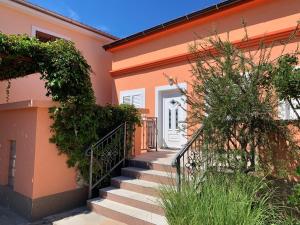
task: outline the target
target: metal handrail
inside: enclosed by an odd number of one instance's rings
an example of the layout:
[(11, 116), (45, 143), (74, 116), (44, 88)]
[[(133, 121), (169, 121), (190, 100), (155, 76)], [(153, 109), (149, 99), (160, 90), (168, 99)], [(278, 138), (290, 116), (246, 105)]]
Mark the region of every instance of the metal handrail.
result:
[(195, 141), (203, 132), (203, 126), (201, 126), (193, 135), (192, 137), (186, 144), (175, 156), (172, 162), (172, 166), (176, 166), (177, 160), (181, 158), (191, 146)]
[(86, 151), (86, 155), (90, 155), (88, 153), (91, 149), (92, 148), (102, 142), (108, 137), (110, 136), (117, 131), (120, 127), (124, 125), (124, 124), (125, 123), (121, 124), (113, 130), (107, 134), (95, 143), (90, 146)]
[[(117, 127), (91, 146), (86, 150), (86, 155), (90, 157), (89, 180), (89, 198), (91, 198), (93, 190), (96, 187), (106, 178), (119, 166), (123, 163), (125, 167), (125, 162), (127, 155), (127, 123), (125, 122)], [(94, 164), (101, 167), (98, 176), (94, 180)]]
[[(181, 150), (177, 153), (172, 161), (172, 166), (175, 167), (176, 167), (176, 183), (178, 191), (180, 191), (181, 187), (182, 171), (183, 169), (183, 175), (185, 175), (185, 172), (184, 167), (186, 167), (184, 157), (187, 153), (190, 158), (189, 153), (191, 150), (192, 147), (203, 134), (203, 126), (201, 126), (193, 135), (192, 137)], [(182, 164), (181, 162), (182, 160)]]

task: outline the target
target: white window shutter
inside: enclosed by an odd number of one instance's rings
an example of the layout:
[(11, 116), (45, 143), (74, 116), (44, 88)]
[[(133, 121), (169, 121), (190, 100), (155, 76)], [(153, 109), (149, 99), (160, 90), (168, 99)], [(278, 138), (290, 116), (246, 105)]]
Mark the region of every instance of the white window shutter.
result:
[(279, 104), (278, 110), (279, 116), (279, 118), (285, 120), (283, 119), (287, 119), (287, 115), (288, 117), (287, 112), (286, 105), (286, 101), (280, 101)]
[(132, 104), (137, 108), (141, 108), (142, 104), (142, 98), (141, 94), (137, 94), (139, 95), (133, 95), (132, 98)]
[(131, 90), (125, 90), (120, 92), (120, 103), (126, 104), (130, 104), (135, 106), (137, 108), (144, 108), (145, 106), (145, 89), (133, 89)]
[[(279, 118), (285, 120), (293, 120), (297, 119), (297, 117), (288, 101), (287, 100), (285, 101), (280, 101), (279, 104)], [(300, 115), (300, 109), (297, 109), (297, 102), (296, 100), (292, 100), (292, 103), (299, 115)]]

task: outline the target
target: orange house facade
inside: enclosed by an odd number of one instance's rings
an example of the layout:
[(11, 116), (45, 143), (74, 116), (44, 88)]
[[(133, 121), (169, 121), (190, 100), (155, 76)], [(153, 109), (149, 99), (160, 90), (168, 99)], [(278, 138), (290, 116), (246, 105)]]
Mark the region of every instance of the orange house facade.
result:
[[(189, 46), (193, 44), (195, 40), (207, 38), (216, 32), (220, 37), (227, 38), (229, 31), (229, 39), (238, 46), (245, 34), (242, 19), (246, 22), (250, 40), (242, 45), (240, 43), (240, 48), (249, 49), (258, 46), (261, 39), (268, 43), (287, 39), (295, 29), (300, 16), (300, 1), (290, 0), (246, 0), (244, 1), (227, 1), (224, 5), (220, 4), (218, 8), (212, 7), (155, 27), (137, 34), (104, 46), (106, 50), (112, 53), (112, 69), (110, 73), (113, 79), (113, 103), (131, 103), (139, 107), (145, 108), (148, 113), (146, 116), (157, 117), (158, 125), (158, 147), (163, 148), (181, 148), (186, 142), (186, 131), (180, 128), (180, 122), (185, 120), (187, 107), (184, 101), (184, 96), (177, 90), (177, 86), (171, 84), (167, 76), (177, 80), (180, 87), (191, 91), (190, 83), (192, 82), (191, 63), (192, 55), (189, 51)], [(288, 44), (286, 52), (296, 50), (298, 38)], [(282, 46), (275, 46), (272, 52), (272, 57), (278, 57), (281, 52)], [(290, 119), (294, 116), (291, 112), (284, 110), (280, 112), (283, 118)]]
[[(45, 96), (44, 82), (39, 79), (39, 74), (34, 74), (23, 78), (12, 80), (9, 95), (6, 94), (7, 82), (0, 82), (0, 203), (14, 209), (27, 218), (35, 219), (85, 204), (87, 197), (86, 188), (78, 182), (78, 174), (74, 168), (68, 168), (65, 155), (58, 155), (56, 145), (49, 143), (51, 122), (49, 118), (48, 108), (53, 106), (51, 99)], [(111, 89), (112, 79), (109, 73), (111, 69), (111, 54), (105, 51), (102, 46), (113, 41), (115, 37), (91, 27), (87, 26), (24, 1), (8, 1), (0, 1), (0, 31), (7, 34), (25, 34), (45, 40), (53, 38), (63, 38), (74, 42), (76, 46), (87, 60), (93, 71), (91, 78), (96, 98), (97, 104), (104, 104), (111, 103), (112, 93)]]
[[(62, 38), (73, 41), (92, 67), (93, 72), (91, 79), (98, 104), (119, 104), (123, 103), (132, 104), (141, 109), (144, 117), (157, 118), (157, 144), (159, 148), (180, 149), (187, 142), (186, 129), (182, 129), (182, 123), (187, 117), (187, 105), (184, 97), (166, 76), (176, 78), (180, 87), (190, 92), (192, 79), (189, 47), (198, 37), (207, 38), (215, 31), (222, 37), (227, 38), (229, 32), (229, 39), (238, 45), (244, 36), (244, 29), (241, 23), (242, 19), (246, 21), (250, 40), (240, 48), (254, 48), (262, 40), (269, 43), (287, 38), (295, 28), (300, 18), (300, 0), (229, 0), (216, 6), (210, 7), (122, 39), (118, 38), (21, 0), (0, 0), (0, 31), (9, 34), (27, 34), (41, 39)], [(11, 81), (9, 96), (6, 92), (7, 82), (0, 82), (0, 203), (10, 207), (29, 218), (34, 219), (84, 204), (87, 197), (86, 187), (78, 181), (78, 175), (75, 169), (66, 167), (66, 156), (59, 155), (55, 146), (49, 143), (51, 121), (47, 109), (54, 104), (46, 96), (43, 82), (39, 80), (39, 74), (34, 74), (27, 77)], [(287, 105), (282, 108), (280, 116), (285, 119), (292, 119), (293, 115)], [(296, 50), (298, 40), (294, 39), (287, 45), (286, 52)], [(280, 56), (282, 46), (275, 46), (272, 53), (274, 58)], [(140, 140), (136, 141), (136, 154), (140, 154)]]

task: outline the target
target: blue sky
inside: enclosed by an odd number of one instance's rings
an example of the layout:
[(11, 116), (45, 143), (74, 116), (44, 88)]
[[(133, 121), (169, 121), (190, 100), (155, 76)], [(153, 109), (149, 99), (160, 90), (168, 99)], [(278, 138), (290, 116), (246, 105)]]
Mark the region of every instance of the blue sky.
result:
[(125, 37), (132, 34), (168, 21), (201, 9), (220, 2), (223, 0), (28, 0), (28, 1), (81, 22), (92, 26), (117, 36), (120, 37)]

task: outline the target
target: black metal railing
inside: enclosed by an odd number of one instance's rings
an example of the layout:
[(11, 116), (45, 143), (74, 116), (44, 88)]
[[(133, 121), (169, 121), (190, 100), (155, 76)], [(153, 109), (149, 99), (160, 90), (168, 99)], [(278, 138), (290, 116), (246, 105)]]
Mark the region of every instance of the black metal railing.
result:
[(178, 152), (173, 160), (172, 165), (176, 167), (176, 183), (178, 191), (180, 191), (183, 181), (188, 181), (194, 179), (206, 170), (207, 162), (208, 159), (206, 154), (204, 153), (203, 148), (205, 144), (204, 142), (203, 127), (199, 128), (183, 148)]
[(157, 139), (158, 135), (157, 126), (157, 118), (155, 117), (144, 117), (141, 122), (142, 124), (142, 149), (148, 150), (153, 149), (155, 149), (157, 152)]
[(232, 153), (225, 148), (221, 151), (216, 151), (216, 146), (215, 146), (207, 140), (205, 140), (204, 130), (202, 126), (195, 132), (191, 138), (183, 148), (177, 153), (172, 162), (172, 166), (176, 167), (176, 183), (178, 191), (180, 191), (181, 187), (184, 182), (188, 182), (192, 181), (198, 184), (202, 181), (205, 174), (208, 170), (218, 172), (230, 172), (232, 169), (229, 162), (233, 156)]
[(90, 147), (85, 153), (90, 157), (89, 182), (89, 198), (92, 198), (92, 193), (94, 188), (101, 184), (101, 182), (107, 178), (115, 169), (123, 164), (125, 167), (125, 161), (130, 155), (129, 151), (131, 143), (128, 140), (129, 136), (127, 131), (129, 127), (127, 123), (123, 123), (116, 128)]

